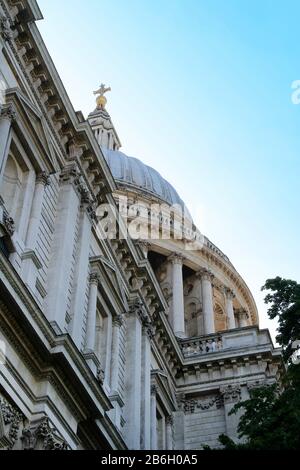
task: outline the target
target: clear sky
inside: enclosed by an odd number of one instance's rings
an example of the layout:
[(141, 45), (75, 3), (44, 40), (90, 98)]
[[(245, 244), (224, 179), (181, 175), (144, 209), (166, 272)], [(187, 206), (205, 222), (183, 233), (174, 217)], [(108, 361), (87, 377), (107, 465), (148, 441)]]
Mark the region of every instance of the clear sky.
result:
[(260, 288), (266, 279), (278, 275), (300, 281), (300, 192), (299, 188), (300, 158), (300, 106), (291, 103), (292, 82), (300, 78), (300, 1), (248, 0), (39, 0), (45, 19), (38, 25), (76, 110), (82, 110), (86, 116), (95, 106), (93, 92), (102, 82), (112, 87), (107, 106), (123, 145), (123, 151), (142, 160), (155, 168), (173, 184), (190, 209), (200, 230), (226, 253), (252, 290), (259, 309), (262, 327), (270, 327), (274, 334), (275, 326), (268, 319)]

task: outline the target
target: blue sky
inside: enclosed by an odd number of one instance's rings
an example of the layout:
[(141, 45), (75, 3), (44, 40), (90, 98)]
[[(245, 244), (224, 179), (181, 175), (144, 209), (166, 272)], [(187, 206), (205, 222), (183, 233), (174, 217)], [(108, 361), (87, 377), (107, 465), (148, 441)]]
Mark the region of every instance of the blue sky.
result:
[(300, 205), (299, 177), (300, 169), (300, 106), (291, 103), (292, 82), (300, 78), (300, 6), (299, 1), (259, 0), (87, 0), (38, 0), (45, 19), (39, 23), (39, 27), (75, 108), (87, 115), (95, 106), (93, 91), (103, 82), (112, 87), (107, 106), (123, 145), (123, 151), (142, 160), (155, 168), (174, 185), (190, 209), (200, 229), (228, 255), (253, 292), (260, 312), (261, 326), (275, 330), (274, 322), (268, 320), (260, 288), (266, 279), (278, 275), (300, 281), (299, 233), (300, 229), (299, 209)]

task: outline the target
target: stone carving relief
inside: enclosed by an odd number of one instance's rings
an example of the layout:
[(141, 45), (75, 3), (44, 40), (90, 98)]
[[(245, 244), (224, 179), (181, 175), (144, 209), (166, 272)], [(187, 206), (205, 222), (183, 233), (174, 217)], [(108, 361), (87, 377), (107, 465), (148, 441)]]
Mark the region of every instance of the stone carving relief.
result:
[(239, 385), (230, 385), (226, 387), (222, 387), (220, 390), (220, 392), (224, 400), (224, 403), (231, 403), (239, 401), (241, 396), (241, 390)]
[(56, 428), (50, 424), (48, 417), (45, 417), (35, 423), (33, 423), (27, 427), (23, 429), (21, 440), (22, 440), (22, 444), (23, 450), (70, 450), (70, 448), (66, 441), (60, 436)]
[(23, 421), (23, 417), (21, 413), (13, 406), (4, 399), (0, 397), (0, 448), (9, 450), (13, 448), (17, 439), (18, 439), (20, 428), (21, 422)]
[(181, 409), (186, 413), (193, 413), (196, 411), (203, 411), (208, 410), (211, 408), (215, 407), (218, 409), (222, 407), (223, 405), (223, 401), (222, 396), (218, 395), (208, 400), (197, 399), (184, 399), (180, 401), (182, 402)]

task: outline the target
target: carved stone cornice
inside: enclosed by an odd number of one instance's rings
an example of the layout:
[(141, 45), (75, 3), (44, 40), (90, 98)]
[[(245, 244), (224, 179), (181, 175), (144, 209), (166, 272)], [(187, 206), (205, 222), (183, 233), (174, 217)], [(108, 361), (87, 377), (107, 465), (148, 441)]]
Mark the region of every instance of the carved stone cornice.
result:
[(241, 389), (239, 385), (228, 385), (228, 386), (220, 388), (220, 393), (224, 400), (224, 404), (237, 402), (240, 400), (241, 394)]
[(71, 450), (69, 445), (67, 443), (59, 434), (56, 428), (52, 425), (51, 425), (48, 417), (45, 417), (38, 421), (39, 422), (34, 423), (23, 429), (22, 436), (21, 438), (22, 442), (23, 450)]

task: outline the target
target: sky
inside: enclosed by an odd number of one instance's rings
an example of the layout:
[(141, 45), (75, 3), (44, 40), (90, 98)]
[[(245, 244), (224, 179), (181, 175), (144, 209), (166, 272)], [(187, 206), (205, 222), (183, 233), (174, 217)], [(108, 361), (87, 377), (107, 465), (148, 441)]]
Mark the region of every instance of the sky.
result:
[(292, 98), (292, 83), (300, 78), (300, 3), (296, 0), (128, 0), (38, 0), (45, 19), (39, 22), (38, 26), (76, 111), (81, 109), (85, 116), (96, 107), (93, 92), (103, 83), (112, 88), (107, 106), (126, 154), (137, 157), (160, 172), (176, 189), (189, 208), (199, 229), (227, 254), (252, 291), (259, 310), (260, 326), (270, 328), (274, 339), (276, 324), (268, 319), (262, 286), (267, 278), (279, 276), (300, 281), (300, 196), (299, 183), (300, 161), (300, 104), (294, 104)]

